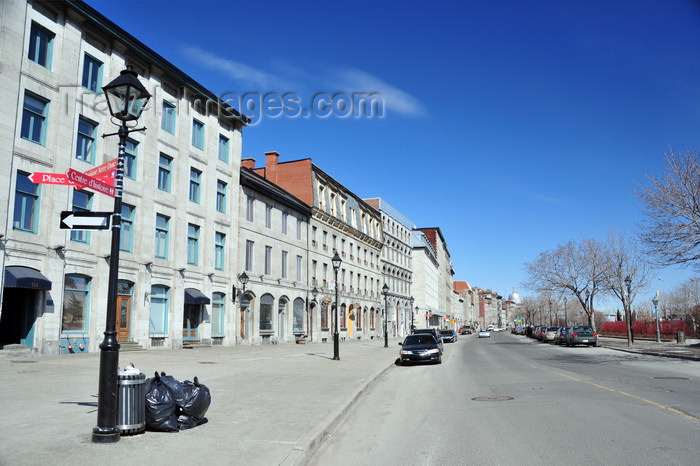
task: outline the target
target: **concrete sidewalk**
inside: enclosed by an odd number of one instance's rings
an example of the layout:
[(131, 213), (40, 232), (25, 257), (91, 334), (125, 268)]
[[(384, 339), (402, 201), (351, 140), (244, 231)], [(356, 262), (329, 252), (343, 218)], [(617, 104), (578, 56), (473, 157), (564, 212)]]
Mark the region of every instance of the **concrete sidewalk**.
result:
[(260, 465), (303, 464), (330, 430), (354, 405), (358, 396), (381, 374), (394, 365), (399, 349), (396, 341), (390, 341), (389, 348), (384, 348), (382, 340), (340, 342), (340, 361), (333, 361), (333, 344), (279, 345), (221, 347), (186, 350), (155, 350), (120, 353), (120, 368), (132, 363), (149, 377), (156, 371), (163, 371), (181, 381), (197, 378), (210, 389), (213, 401), (207, 413), (208, 422), (195, 428), (174, 433), (147, 432), (122, 438), (114, 444), (93, 444), (90, 437), (97, 421), (97, 394), (99, 370), (99, 353), (54, 356), (3, 354), (0, 359), (2, 414), (0, 418), (0, 465), (74, 464), (202, 464), (206, 463)]

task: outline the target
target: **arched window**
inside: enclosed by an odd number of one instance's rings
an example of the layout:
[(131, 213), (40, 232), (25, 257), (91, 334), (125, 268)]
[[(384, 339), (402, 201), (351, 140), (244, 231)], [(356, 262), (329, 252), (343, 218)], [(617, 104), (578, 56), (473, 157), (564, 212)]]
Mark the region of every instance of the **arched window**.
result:
[(222, 335), (224, 332), (225, 300), (225, 293), (214, 292), (212, 296), (212, 300), (211, 311), (212, 315), (211, 320), (211, 329), (212, 335)]
[(297, 298), (294, 300), (293, 311), (293, 332), (304, 332), (304, 300), (301, 298)]
[(271, 294), (263, 294), (260, 299), (260, 315), (259, 328), (260, 332), (268, 333), (272, 331), (274, 298)]
[(91, 277), (77, 274), (66, 274), (64, 282), (64, 296), (62, 326), (62, 332), (75, 332), (86, 333), (87, 329), (89, 310), (89, 297)]

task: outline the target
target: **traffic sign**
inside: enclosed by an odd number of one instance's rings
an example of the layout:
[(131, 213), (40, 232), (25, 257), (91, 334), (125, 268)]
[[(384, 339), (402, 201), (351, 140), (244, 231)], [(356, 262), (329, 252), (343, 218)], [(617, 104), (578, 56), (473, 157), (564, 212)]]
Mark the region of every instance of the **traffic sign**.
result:
[(106, 194), (112, 197), (115, 197), (115, 188), (108, 183), (81, 172), (70, 168), (67, 173), (69, 180), (77, 184), (79, 184), (101, 193)]
[(60, 229), (73, 229), (77, 230), (86, 229), (98, 229), (100, 230), (109, 229), (110, 225), (110, 218), (113, 213), (106, 212), (72, 211), (63, 211), (61, 214), (61, 218)]

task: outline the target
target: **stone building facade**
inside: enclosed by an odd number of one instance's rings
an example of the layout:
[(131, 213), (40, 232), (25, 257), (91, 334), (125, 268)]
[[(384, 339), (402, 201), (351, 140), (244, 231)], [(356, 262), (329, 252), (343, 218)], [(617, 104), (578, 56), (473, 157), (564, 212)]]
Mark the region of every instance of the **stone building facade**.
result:
[(0, 345), (20, 343), (37, 352), (54, 354), (97, 350), (105, 328), (111, 238), (110, 231), (60, 230), (60, 211), (112, 212), (114, 203), (108, 195), (67, 184), (65, 174), (69, 170), (91, 173), (117, 158), (117, 137), (100, 137), (118, 130), (110, 120), (102, 88), (130, 64), (152, 96), (138, 124), (148, 129), (131, 132), (127, 142), (120, 251), (117, 321), (118, 340), (146, 347), (179, 347), (188, 341), (212, 342), (213, 322), (220, 321), (230, 305), (237, 253), (236, 245), (241, 131), (247, 120), (152, 50), (81, 1), (50, 2), (17, 0), (3, 3), (0, 49), (3, 71), (0, 75), (0, 96), (7, 110), (0, 119), (0, 161), (6, 168), (1, 175), (5, 189), (0, 194), (0, 209), (6, 222), (0, 228), (3, 292), (0, 313)]

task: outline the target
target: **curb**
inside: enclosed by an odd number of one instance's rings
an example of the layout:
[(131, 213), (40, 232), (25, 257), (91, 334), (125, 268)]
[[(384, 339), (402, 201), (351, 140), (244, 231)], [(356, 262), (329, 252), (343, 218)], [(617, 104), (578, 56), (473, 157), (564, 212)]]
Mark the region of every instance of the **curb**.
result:
[(279, 464), (281, 466), (300, 466), (305, 464), (311, 457), (335, 428), (345, 417), (354, 403), (376, 380), (380, 376), (394, 366), (394, 360), (386, 367), (369, 376), (365, 381), (349, 398), (345, 404), (341, 406), (334, 412), (329, 415), (325, 420), (320, 422), (311, 432), (297, 441), (292, 450)]
[(602, 345), (598, 345), (610, 349), (627, 353), (640, 354), (651, 355), (653, 356), (687, 360), (700, 361), (700, 357), (690, 355), (678, 354), (673, 354), (657, 351), (652, 350), (636, 349), (629, 349), (612, 346)]

